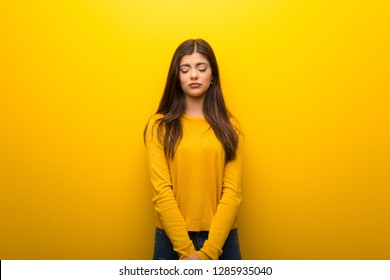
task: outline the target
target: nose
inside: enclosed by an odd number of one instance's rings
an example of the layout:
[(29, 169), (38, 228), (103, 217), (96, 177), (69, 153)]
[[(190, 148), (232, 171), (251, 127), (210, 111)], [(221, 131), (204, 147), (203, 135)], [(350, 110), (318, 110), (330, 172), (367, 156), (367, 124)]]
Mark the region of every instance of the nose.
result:
[(192, 70), (190, 74), (190, 78), (193, 80), (196, 80), (198, 77), (197, 71), (195, 70), (196, 69)]

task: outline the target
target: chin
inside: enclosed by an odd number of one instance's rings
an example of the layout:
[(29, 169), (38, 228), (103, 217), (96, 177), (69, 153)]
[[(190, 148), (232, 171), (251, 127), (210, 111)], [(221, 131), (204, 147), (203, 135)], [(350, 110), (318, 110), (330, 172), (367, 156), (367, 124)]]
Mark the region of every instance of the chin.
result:
[(193, 98), (200, 98), (204, 96), (206, 94), (204, 93), (201, 93), (197, 94), (186, 94), (188, 97)]
[(190, 91), (192, 90), (185, 92), (185, 95), (189, 96), (187, 97), (197, 98), (201, 97), (205, 95), (207, 91), (201, 91), (195, 92), (197, 91)]

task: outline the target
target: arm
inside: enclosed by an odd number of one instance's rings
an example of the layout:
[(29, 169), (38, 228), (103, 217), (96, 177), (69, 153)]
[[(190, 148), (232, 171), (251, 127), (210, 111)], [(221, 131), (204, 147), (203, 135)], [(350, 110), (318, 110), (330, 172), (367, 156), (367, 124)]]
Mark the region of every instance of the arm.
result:
[(157, 130), (158, 124), (154, 125), (156, 121), (152, 118), (148, 124), (146, 132), (145, 142), (147, 151), (147, 156), (150, 176), (153, 187), (153, 201), (156, 212), (161, 221), (168, 236), (175, 250), (179, 255), (179, 259), (186, 259), (195, 252), (194, 246), (188, 235), (188, 231), (183, 217), (179, 208), (173, 192), (168, 162), (165, 156), (163, 147), (157, 137)]
[(208, 241), (207, 239), (202, 248), (197, 253), (200, 259), (207, 260), (217, 260), (222, 253), (222, 248), (231, 229), (237, 215), (238, 208), (241, 203), (241, 177), (242, 155), (242, 146), (243, 138), (240, 133), (238, 148), (236, 154), (236, 159), (227, 163), (225, 166), (223, 179), (222, 194), (210, 227)]

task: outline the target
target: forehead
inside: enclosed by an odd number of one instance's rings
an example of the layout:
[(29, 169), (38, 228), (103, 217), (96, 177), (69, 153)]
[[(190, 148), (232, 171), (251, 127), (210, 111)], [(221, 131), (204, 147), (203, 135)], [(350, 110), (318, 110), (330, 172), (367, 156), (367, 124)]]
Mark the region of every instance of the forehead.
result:
[(187, 65), (207, 64), (209, 64), (209, 62), (207, 58), (202, 54), (198, 52), (194, 52), (194, 53), (188, 55), (184, 55), (181, 60), (180, 62), (180, 66), (184, 64)]

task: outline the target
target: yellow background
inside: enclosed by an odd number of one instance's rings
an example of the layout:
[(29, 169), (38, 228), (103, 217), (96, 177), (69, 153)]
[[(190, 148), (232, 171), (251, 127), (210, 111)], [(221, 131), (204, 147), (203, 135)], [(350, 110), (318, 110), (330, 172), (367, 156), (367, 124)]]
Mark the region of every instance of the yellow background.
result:
[(239, 214), (239, 232), (244, 259), (390, 259), (390, 109), (390, 5), (388, 1), (312, 1), (308, 0), (220, 1), (201, 0), (193, 1), (136, 1), (122, 0), (20, 1), (2, 0), (0, 6), (0, 259), (149, 259), (152, 253), (154, 220), (151, 185), (147, 173), (142, 135), (148, 117), (155, 112), (163, 89), (171, 57), (178, 44), (189, 38), (204, 37), (213, 47), (220, 65), (223, 89), (228, 106), (241, 122), (246, 138), (243, 180), (243, 202)]

